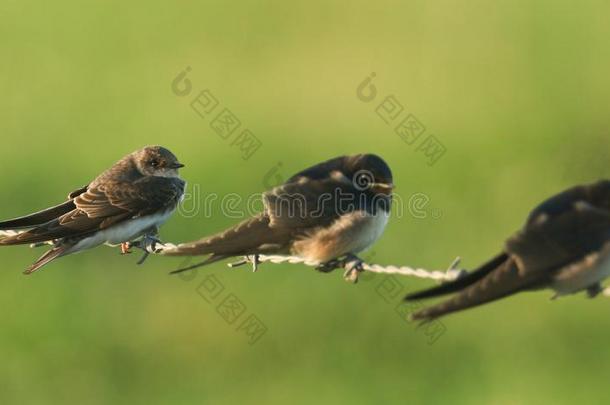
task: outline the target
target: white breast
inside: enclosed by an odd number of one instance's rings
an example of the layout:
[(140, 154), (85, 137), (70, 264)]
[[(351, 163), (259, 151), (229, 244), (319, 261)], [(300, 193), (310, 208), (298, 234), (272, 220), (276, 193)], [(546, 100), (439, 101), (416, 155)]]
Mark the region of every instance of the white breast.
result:
[(327, 228), (319, 228), (296, 242), (291, 249), (291, 253), (312, 261), (325, 262), (350, 253), (355, 254), (367, 249), (382, 236), (390, 215), (380, 210), (377, 214), (373, 215), (360, 211), (353, 212), (342, 216)]
[[(379, 239), (383, 233), (387, 225), (390, 215), (380, 210), (376, 215), (366, 214), (363, 220), (360, 221), (356, 220), (354, 228), (351, 234), (353, 238), (348, 249), (350, 253), (357, 253), (367, 249)], [(348, 219), (340, 219), (334, 226), (342, 227), (344, 225), (340, 222), (351, 219), (347, 218)]]

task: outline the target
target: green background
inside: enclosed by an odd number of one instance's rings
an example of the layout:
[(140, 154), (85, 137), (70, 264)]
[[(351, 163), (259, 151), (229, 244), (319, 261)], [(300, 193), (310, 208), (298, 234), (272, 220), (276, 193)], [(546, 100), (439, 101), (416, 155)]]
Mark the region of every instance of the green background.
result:
[[(254, 2), (44, 2), (5, 0), (0, 4), (0, 50), (1, 217), (15, 217), (59, 202), (125, 154), (147, 144), (165, 144), (187, 165), (181, 174), (204, 195), (236, 193), (245, 196), (264, 191), (265, 175), (280, 162), (282, 177), (335, 155), (368, 151), (378, 153), (391, 164), (401, 197), (424, 192), (430, 199), (426, 219), (406, 215), (391, 220), (383, 238), (374, 246), (374, 262), (444, 269), (458, 254), (469, 269), (498, 252), (505, 238), (520, 227), (532, 206), (568, 186), (608, 176), (610, 82), (609, 5), (601, 1), (568, 2), (564, 1)], [(432, 345), (423, 331), (402, 320), (378, 292), (381, 275), (349, 286), (338, 272), (327, 275), (299, 265), (266, 265), (256, 274), (242, 268), (229, 271), (221, 262), (197, 273), (192, 280), (167, 275), (181, 260), (153, 257), (142, 268), (134, 265), (139, 255), (120, 257), (118, 250), (106, 247), (64, 258), (28, 278), (20, 272), (41, 253), (24, 246), (0, 251), (0, 402), (5, 403), (364, 403), (549, 404), (606, 402), (610, 361), (610, 302), (604, 298), (589, 301), (581, 295), (550, 303), (551, 292), (524, 294), (441, 320), (447, 331)], [(402, 141), (375, 113), (376, 104), (391, 93), (447, 147), (447, 154), (431, 168), (422, 154)], [(251, 159), (243, 160), (236, 146), (218, 136), (188, 105), (193, 96), (207, 87), (263, 144)], [(268, 332), (254, 345), (197, 293), (198, 285), (211, 273), (267, 326)], [(165, 241), (187, 241), (222, 229), (236, 222), (214, 208), (212, 217), (175, 215), (161, 231)], [(367, 105), (356, 97), (356, 86), (373, 71), (379, 98)], [(194, 93), (183, 98), (172, 94), (171, 81), (188, 65)], [(430, 282), (401, 277), (404, 292), (428, 286)]]

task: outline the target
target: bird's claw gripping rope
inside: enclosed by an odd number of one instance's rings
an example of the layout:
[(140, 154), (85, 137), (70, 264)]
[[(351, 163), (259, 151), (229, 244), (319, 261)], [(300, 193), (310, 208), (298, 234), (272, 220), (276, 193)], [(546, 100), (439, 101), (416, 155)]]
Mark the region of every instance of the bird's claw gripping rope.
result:
[(162, 249), (160, 246), (164, 245), (159, 239), (152, 235), (144, 235), (141, 240), (130, 242), (128, 242), (130, 248), (135, 247), (140, 249), (144, 251), (143, 255), (137, 263), (137, 265), (141, 265), (144, 263), (151, 253), (159, 253)]

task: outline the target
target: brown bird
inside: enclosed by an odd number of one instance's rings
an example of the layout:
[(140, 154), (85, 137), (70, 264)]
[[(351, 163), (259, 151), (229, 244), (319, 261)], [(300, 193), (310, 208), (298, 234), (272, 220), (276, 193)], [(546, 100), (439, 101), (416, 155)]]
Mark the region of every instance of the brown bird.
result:
[(180, 245), (163, 254), (179, 256), (210, 255), (205, 261), (187, 269), (209, 264), (229, 257), (265, 254), (284, 254), (296, 256), (315, 262), (329, 264), (318, 269), (328, 272), (334, 268), (331, 264), (335, 259), (357, 253), (369, 247), (380, 237), (388, 221), (393, 185), (391, 172), (388, 166), (380, 157), (369, 153), (335, 158), (309, 168), (291, 177), (286, 183), (263, 194), (264, 212), (216, 235)]
[(521, 292), (549, 288), (555, 291), (555, 297), (576, 293), (585, 290), (592, 299), (602, 291), (601, 282), (610, 275), (610, 181), (601, 181), (593, 184), (574, 187), (551, 198), (532, 211), (523, 229), (506, 241), (503, 251), (476, 270), (464, 277), (428, 290), (408, 295), (405, 299), (412, 301), (455, 293), (453, 297), (446, 301), (414, 313), (412, 319), (428, 321), (455, 312), (487, 303)]
[(159, 227), (169, 218), (184, 194), (185, 182), (179, 178), (178, 169), (184, 167), (169, 150), (159, 146), (150, 146), (129, 154), (99, 176), (88, 185), (69, 194), (66, 202), (33, 214), (0, 223), (0, 230), (21, 230), (18, 234), (0, 239), (0, 245), (39, 244), (50, 244), (54, 246), (24, 272), (29, 275), (54, 259), (103, 244), (120, 245), (123, 253), (128, 252), (128, 242), (144, 235), (156, 235)]

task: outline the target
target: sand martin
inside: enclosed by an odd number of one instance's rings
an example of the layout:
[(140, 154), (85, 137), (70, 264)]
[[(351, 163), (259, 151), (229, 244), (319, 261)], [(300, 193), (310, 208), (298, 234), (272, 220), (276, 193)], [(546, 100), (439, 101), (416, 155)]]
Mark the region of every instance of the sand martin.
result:
[[(263, 254), (293, 255), (322, 264), (319, 270), (330, 271), (337, 267), (330, 264), (336, 259), (354, 255), (368, 248), (381, 236), (388, 221), (393, 187), (391, 170), (380, 157), (370, 154), (357, 155), (337, 157), (309, 168), (295, 175), (283, 184), (263, 194), (264, 212), (218, 234), (189, 243), (181, 244), (163, 254), (180, 256), (199, 255), (210, 255), (205, 261), (189, 268), (197, 267), (230, 257)], [(187, 270), (181, 269), (174, 272)]]
[(592, 299), (602, 291), (601, 282), (610, 275), (610, 181), (601, 181), (593, 184), (580, 186), (569, 189), (547, 200), (531, 212), (524, 227), (507, 241), (502, 252), (473, 272), (455, 281), (421, 292), (408, 295), (406, 300), (417, 300), (454, 293), (453, 297), (442, 303), (414, 313), (412, 318), (422, 320), (431, 320), (458, 311), (484, 304), (520, 292), (549, 288), (555, 291), (555, 297), (576, 293), (585, 290)]
[(169, 150), (159, 146), (149, 146), (128, 155), (116, 163), (89, 184), (69, 194), (66, 202), (33, 214), (0, 223), (0, 230), (23, 230), (16, 235), (0, 239), (0, 245), (39, 244), (47, 242), (54, 246), (24, 272), (30, 274), (56, 258), (104, 244), (121, 246), (123, 253), (128, 251), (128, 242), (144, 235), (156, 235), (158, 227), (165, 222), (176, 208), (184, 194), (185, 182), (179, 178), (178, 169), (184, 167)]

